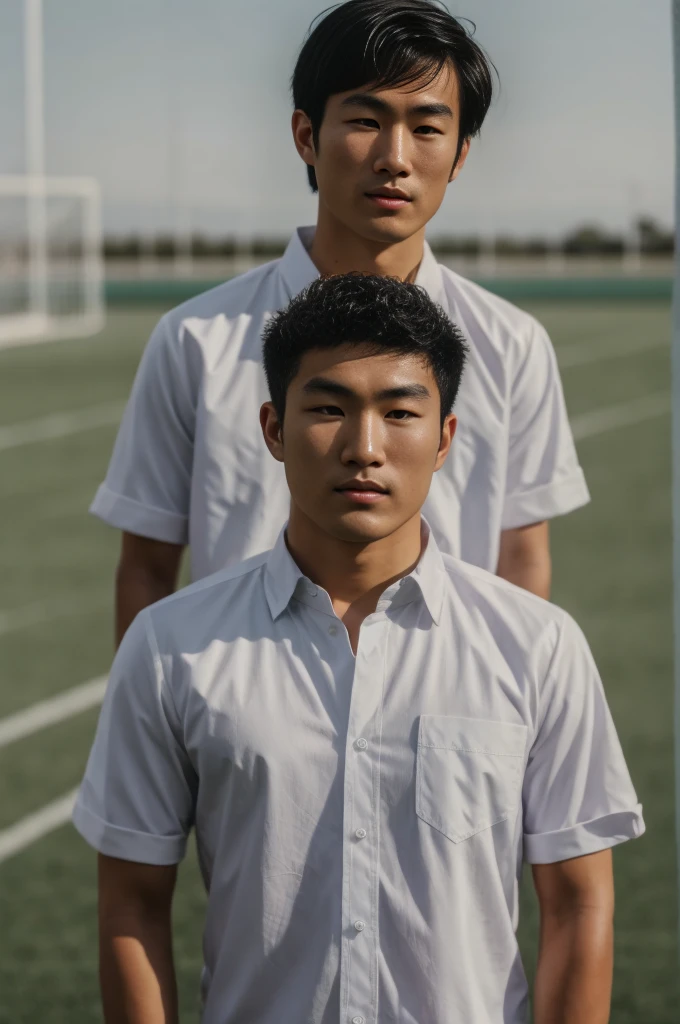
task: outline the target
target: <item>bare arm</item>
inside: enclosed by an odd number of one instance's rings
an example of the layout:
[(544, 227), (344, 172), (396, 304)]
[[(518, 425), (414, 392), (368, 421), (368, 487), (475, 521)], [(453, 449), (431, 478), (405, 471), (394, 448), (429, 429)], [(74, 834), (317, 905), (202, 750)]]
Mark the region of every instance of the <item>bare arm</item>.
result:
[(534, 995), (534, 1024), (606, 1024), (609, 1020), (613, 963), (613, 930), (614, 890), (611, 850), (606, 850), (559, 863), (533, 866), (533, 877), (539, 901), (541, 922), (539, 956)]
[(178, 1024), (177, 994), (172, 950), (171, 907), (177, 871), (176, 866), (158, 866), (135, 863), (99, 855), (98, 860), (99, 872), (99, 914), (100, 982), (105, 1024)]
[(548, 521), (544, 521), (531, 525), (505, 530), (501, 534), (501, 539), (497, 575), (545, 599), (549, 599), (551, 583), (551, 563)]
[(142, 609), (174, 592), (176, 588), (184, 546), (143, 537), (123, 531), (120, 556), (116, 576), (116, 646), (118, 646), (131, 622)]

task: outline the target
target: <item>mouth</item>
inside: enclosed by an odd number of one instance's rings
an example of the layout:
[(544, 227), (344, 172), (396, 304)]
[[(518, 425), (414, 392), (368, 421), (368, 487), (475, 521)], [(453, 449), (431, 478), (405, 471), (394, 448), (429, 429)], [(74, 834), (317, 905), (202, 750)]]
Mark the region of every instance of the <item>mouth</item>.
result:
[(335, 488), (335, 492), (341, 495), (352, 503), (363, 504), (374, 504), (386, 498), (389, 493), (388, 489), (374, 481), (368, 481), (354, 480)]
[(388, 210), (397, 210), (402, 208), (412, 202), (412, 199), (405, 193), (398, 189), (379, 188), (375, 190), (365, 193), (366, 198), (379, 207)]

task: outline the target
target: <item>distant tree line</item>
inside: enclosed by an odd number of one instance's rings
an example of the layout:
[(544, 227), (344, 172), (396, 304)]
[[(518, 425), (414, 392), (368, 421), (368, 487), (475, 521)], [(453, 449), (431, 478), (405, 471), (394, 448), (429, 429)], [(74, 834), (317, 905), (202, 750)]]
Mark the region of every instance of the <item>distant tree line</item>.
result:
[[(634, 231), (627, 236), (606, 231), (596, 224), (583, 224), (556, 241), (537, 236), (521, 237), (501, 235), (490, 241), (474, 235), (460, 236), (440, 236), (432, 239), (432, 248), (441, 255), (477, 256), (491, 248), (500, 257), (542, 257), (558, 253), (574, 256), (619, 256), (630, 249), (634, 238), (636, 248), (644, 255), (669, 256), (674, 253), (674, 233), (648, 217), (641, 217), (635, 224)], [(250, 256), (271, 259), (282, 255), (288, 240), (281, 237), (255, 237), (247, 241), (230, 236), (213, 237), (196, 233), (180, 250), (194, 259), (220, 259)], [(149, 258), (157, 261), (174, 260), (178, 254), (178, 242), (171, 234), (162, 234), (149, 238), (132, 234), (121, 237), (107, 236), (104, 242), (104, 255), (107, 260), (135, 260)]]

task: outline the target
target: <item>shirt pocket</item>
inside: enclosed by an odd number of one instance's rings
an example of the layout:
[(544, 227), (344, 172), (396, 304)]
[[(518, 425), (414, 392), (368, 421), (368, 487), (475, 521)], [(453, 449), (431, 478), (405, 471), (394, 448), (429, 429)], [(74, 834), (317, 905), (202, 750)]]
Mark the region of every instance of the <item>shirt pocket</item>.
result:
[(416, 775), (416, 812), (419, 818), (458, 844), (479, 832), (507, 819), (516, 810), (524, 760), (527, 730), (525, 725), (505, 722), (434, 715), (421, 715), (419, 726)]

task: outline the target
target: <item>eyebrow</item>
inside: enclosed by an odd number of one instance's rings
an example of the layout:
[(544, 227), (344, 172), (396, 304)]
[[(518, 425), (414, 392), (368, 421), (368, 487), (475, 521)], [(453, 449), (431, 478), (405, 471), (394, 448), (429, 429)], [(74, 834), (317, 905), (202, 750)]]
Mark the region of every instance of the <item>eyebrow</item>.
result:
[[(356, 107), (365, 107), (380, 112), (391, 111), (391, 105), (370, 93), (354, 93), (342, 100), (341, 106)], [(408, 109), (407, 113), (428, 116), (442, 116), (454, 118), (453, 110), (445, 103), (428, 103), (414, 106)]]
[[(424, 385), (417, 383), (411, 383), (381, 390), (374, 397), (380, 401), (411, 398), (417, 400), (425, 400), (431, 397), (429, 389)], [(303, 394), (311, 394), (321, 392), (332, 394), (342, 397), (354, 398), (358, 397), (354, 390), (344, 385), (325, 377), (312, 377), (302, 388)]]

